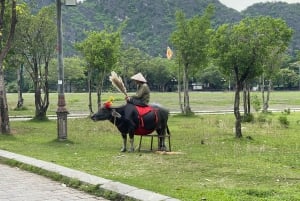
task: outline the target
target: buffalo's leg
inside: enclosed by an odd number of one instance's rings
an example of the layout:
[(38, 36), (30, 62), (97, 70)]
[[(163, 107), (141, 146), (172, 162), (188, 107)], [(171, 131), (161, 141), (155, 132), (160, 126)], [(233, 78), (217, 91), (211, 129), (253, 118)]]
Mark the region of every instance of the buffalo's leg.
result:
[(160, 147), (159, 150), (162, 151), (166, 151), (167, 149), (165, 145), (165, 135), (160, 135), (159, 138)]
[(122, 133), (123, 145), (122, 149), (121, 147), (121, 152), (126, 152), (127, 148), (126, 149), (127, 143), (127, 134), (126, 133)]
[(159, 129), (158, 131), (157, 129), (158, 139), (158, 150), (161, 151), (165, 151), (167, 150), (165, 144), (165, 130), (161, 129)]
[(134, 138), (135, 124), (132, 119), (133, 112), (133, 108), (134, 106), (132, 104), (128, 104), (128, 106), (131, 105), (132, 107), (125, 107), (125, 121), (128, 127), (130, 142), (130, 146), (131, 146), (129, 151), (132, 152), (134, 151), (134, 144), (133, 146)]
[(128, 151), (133, 152), (134, 152), (135, 148), (134, 147), (134, 134), (135, 133), (131, 132), (130, 131), (129, 136), (130, 140), (129, 138), (130, 144), (130, 150)]

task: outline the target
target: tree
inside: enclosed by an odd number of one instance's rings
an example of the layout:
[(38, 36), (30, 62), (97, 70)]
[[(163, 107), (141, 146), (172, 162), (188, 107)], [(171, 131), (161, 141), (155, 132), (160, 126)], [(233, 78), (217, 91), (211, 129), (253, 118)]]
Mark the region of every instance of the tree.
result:
[(20, 25), (16, 28), (18, 28), (18, 46), (16, 47), (17, 51), (24, 57), (26, 70), (28, 71), (33, 82), (34, 89), (35, 95), (35, 119), (45, 119), (47, 110), (49, 105), (49, 84), (48, 80), (49, 72), (49, 62), (55, 55), (57, 36), (57, 29), (55, 21), (55, 11), (54, 6), (46, 6), (41, 9), (36, 15), (32, 15), (29, 8), (24, 8), (24, 12), (22, 15), (22, 19), (20, 19)]
[(275, 87), (276, 85), (282, 89), (286, 89), (289, 90), (298, 87), (299, 80), (299, 76), (295, 71), (288, 68), (283, 68), (279, 70), (280, 71), (276, 73), (273, 80)]
[(104, 30), (100, 32), (93, 31), (89, 32), (87, 38), (83, 41), (75, 45), (83, 55), (87, 63), (88, 69), (87, 68), (88, 73), (89, 91), (89, 108), (91, 113), (93, 113), (92, 106), (91, 92), (91, 87), (92, 75), (94, 74), (96, 79), (97, 93), (97, 103), (99, 108), (101, 105), (101, 96), (103, 85), (104, 80), (107, 75), (108, 77), (108, 72), (115, 66), (118, 60), (119, 53), (120, 47), (121, 42), (120, 31), (115, 32), (111, 32), (108, 30)]
[[(261, 23), (264, 30), (264, 34), (268, 36), (266, 40), (267, 50), (268, 54), (264, 57), (263, 74), (262, 78), (263, 84), (261, 88), (262, 93), (263, 107), (263, 112), (267, 112), (269, 105), (269, 100), (272, 87), (272, 79), (276, 73), (280, 69), (283, 59), (292, 37), (293, 31), (291, 28), (289, 28), (285, 21), (281, 19), (275, 19), (270, 17), (261, 18)], [(267, 92), (266, 97), (264, 92), (265, 90), (265, 86), (264, 82), (265, 78), (268, 82)]]
[[(10, 129), (9, 120), (7, 100), (5, 88), (4, 77), (4, 68), (3, 63), (12, 45), (13, 39), (15, 34), (15, 30), (17, 22), (16, 0), (9, 1), (9, 3), (5, 0), (0, 0), (0, 125), (1, 133), (10, 133)], [(10, 5), (9, 9), (5, 6), (9, 6)]]
[[(265, 113), (268, 112), (270, 95), (273, 84), (273, 81), (276, 74), (280, 69), (280, 68), (284, 54), (283, 56), (282, 52), (281, 55), (278, 51), (278, 49), (271, 49), (270, 52), (269, 57), (266, 57), (265, 65), (264, 66), (264, 71), (261, 77), (261, 87), (262, 103), (263, 107), (262, 111)], [(267, 86), (267, 94), (265, 94), (265, 89)]]
[(138, 72), (142, 71), (143, 67), (143, 66), (147, 65), (148, 61), (150, 60), (150, 56), (144, 52), (143, 53), (140, 49), (131, 46), (127, 47), (122, 47), (120, 54), (119, 64), (120, 68), (115, 71), (119, 71), (120, 76), (122, 76), (124, 83), (124, 84), (127, 89), (130, 89), (128, 81), (131, 76), (137, 72)]
[[(82, 89), (86, 88), (86, 74), (85, 76), (86, 65), (85, 61), (81, 59), (78, 57), (66, 57), (68, 58), (64, 58), (64, 76), (66, 84), (65, 87), (67, 92), (72, 92), (74, 88), (75, 90)], [(57, 63), (57, 59), (52, 59), (49, 66), (50, 71), (49, 72), (49, 84), (53, 83), (53, 84), (57, 82), (58, 73), (56, 69), (58, 65)], [(84, 81), (85, 83), (82, 82)]]
[(150, 88), (155, 88), (159, 91), (165, 91), (166, 89), (166, 85), (171, 82), (171, 79), (175, 76), (171, 74), (172, 64), (174, 64), (165, 58), (157, 57), (156, 57), (151, 59), (150, 59), (146, 65), (142, 67), (141, 72), (143, 72), (144, 76), (146, 76), (146, 78), (149, 84)]
[[(268, 26), (268, 23), (272, 23), (273, 18), (267, 17), (259, 17), (255, 18), (246, 18), (239, 23), (234, 25), (224, 24), (217, 29), (211, 40), (212, 50), (212, 55), (216, 58), (216, 62), (224, 73), (228, 75), (233, 74), (235, 81), (234, 115), (236, 119), (235, 126), (235, 134), (237, 138), (242, 137), (241, 124), (241, 117), (239, 108), (240, 100), (240, 93), (246, 83), (261, 74), (263, 71), (264, 58), (269, 56), (270, 43), (274, 48), (277, 44), (271, 41), (278, 39), (279, 38), (274, 38), (270, 32), (275, 31), (276, 27), (272, 29)], [(280, 32), (277, 34), (285, 34)]]
[[(19, 109), (23, 107), (23, 102), (24, 102), (22, 93), (24, 80), (23, 68), (23, 62), (19, 54), (18, 56), (14, 50), (13, 52), (14, 48), (13, 46), (7, 57), (6, 62), (5, 75), (7, 83), (8, 81), (8, 85), (7, 88), (9, 93), (11, 89), (14, 92), (18, 91), (18, 100), (16, 108)], [(14, 81), (16, 77), (17, 75), (17, 82), (15, 83)], [(16, 42), (14, 39), (14, 44), (15, 46)], [(13, 79), (13, 83), (12, 81)]]
[[(218, 90), (223, 89), (225, 88), (225, 84), (227, 77), (226, 79), (222, 73), (221, 73), (219, 68), (218, 67), (214, 65), (211, 65), (204, 69), (203, 70), (199, 76), (196, 75), (195, 77), (206, 87), (213, 90)], [(197, 78), (198, 76), (200, 78)]]
[(214, 9), (212, 5), (209, 5), (206, 10), (203, 16), (196, 16), (190, 19), (186, 19), (184, 14), (181, 10), (176, 12), (176, 29), (171, 35), (170, 39), (174, 47), (175, 52), (179, 63), (183, 65), (182, 73), (183, 79), (184, 102), (183, 105), (183, 113), (187, 114), (191, 113), (191, 110), (189, 102), (189, 76), (194, 69), (198, 69), (202, 68), (206, 65), (208, 60), (207, 53), (210, 35), (210, 30), (211, 26), (210, 19), (212, 16)]

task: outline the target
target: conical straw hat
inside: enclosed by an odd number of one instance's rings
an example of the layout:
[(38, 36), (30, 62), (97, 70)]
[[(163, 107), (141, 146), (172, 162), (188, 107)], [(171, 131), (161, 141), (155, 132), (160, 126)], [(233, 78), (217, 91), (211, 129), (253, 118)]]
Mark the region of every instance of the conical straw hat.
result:
[(140, 73), (138, 73), (134, 75), (130, 78), (133, 80), (134, 80), (146, 83), (147, 82), (143, 75)]

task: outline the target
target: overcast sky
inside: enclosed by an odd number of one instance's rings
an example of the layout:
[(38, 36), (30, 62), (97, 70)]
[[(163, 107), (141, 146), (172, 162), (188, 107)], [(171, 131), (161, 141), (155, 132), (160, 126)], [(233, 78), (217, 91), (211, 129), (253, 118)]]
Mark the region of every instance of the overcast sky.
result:
[(228, 7), (235, 9), (239, 11), (246, 9), (249, 6), (255, 4), (253, 3), (266, 2), (279, 2), (296, 3), (300, 3), (300, 0), (219, 0), (220, 2)]

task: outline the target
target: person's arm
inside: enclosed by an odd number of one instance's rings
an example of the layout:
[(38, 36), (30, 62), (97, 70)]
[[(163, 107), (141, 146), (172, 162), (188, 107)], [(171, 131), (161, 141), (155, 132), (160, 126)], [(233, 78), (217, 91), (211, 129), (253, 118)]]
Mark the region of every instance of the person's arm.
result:
[(136, 94), (131, 96), (132, 98), (136, 98), (139, 99), (143, 98), (144, 94), (147, 93), (147, 90), (145, 85), (143, 85), (145, 84), (141, 85), (139, 89), (137, 90)]

